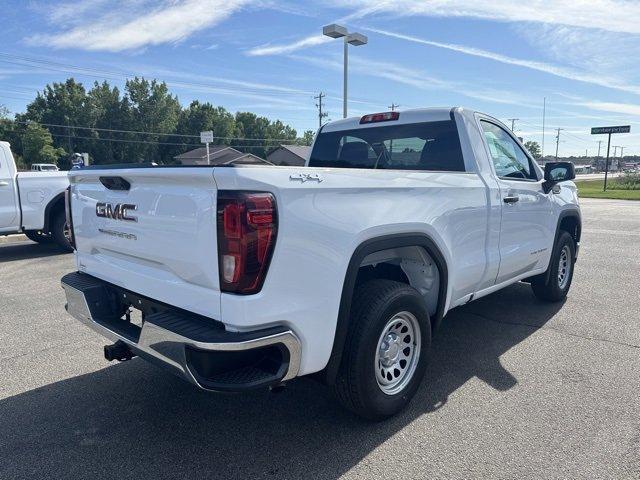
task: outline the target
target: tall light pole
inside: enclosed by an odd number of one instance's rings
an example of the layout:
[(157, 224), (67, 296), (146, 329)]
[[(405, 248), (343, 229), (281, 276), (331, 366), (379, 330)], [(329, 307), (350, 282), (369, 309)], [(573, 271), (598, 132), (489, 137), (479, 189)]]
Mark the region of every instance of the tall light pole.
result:
[(343, 58), (344, 62), (343, 71), (343, 118), (347, 118), (347, 101), (348, 79), (348, 45), (359, 46), (367, 44), (368, 40), (367, 36), (359, 33), (349, 33), (345, 27), (335, 24), (331, 24), (323, 27), (323, 34), (332, 38), (340, 38), (344, 37), (344, 51)]

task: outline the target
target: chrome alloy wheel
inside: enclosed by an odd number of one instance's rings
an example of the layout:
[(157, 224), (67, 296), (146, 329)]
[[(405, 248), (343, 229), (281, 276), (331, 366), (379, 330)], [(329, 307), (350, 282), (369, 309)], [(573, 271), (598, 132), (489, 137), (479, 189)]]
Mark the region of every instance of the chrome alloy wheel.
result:
[(416, 317), (411, 312), (403, 311), (394, 315), (386, 324), (379, 338), (376, 350), (375, 361), (376, 380), (380, 389), (387, 395), (393, 395), (403, 390), (412, 378), (419, 360), (421, 340), (420, 326)]
[(565, 245), (560, 253), (558, 269), (558, 287), (562, 290), (564, 290), (567, 284), (569, 279), (572, 266), (571, 259), (571, 254), (569, 246)]

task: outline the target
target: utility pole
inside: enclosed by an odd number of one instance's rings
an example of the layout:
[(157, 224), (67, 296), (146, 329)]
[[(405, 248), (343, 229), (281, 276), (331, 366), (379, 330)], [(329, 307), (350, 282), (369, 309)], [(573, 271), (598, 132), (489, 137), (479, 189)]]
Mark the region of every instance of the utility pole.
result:
[(560, 128), (557, 128), (556, 145), (556, 150), (555, 159), (557, 162), (558, 158), (558, 153), (560, 138), (560, 132), (564, 129)]
[(323, 127), (322, 126), (322, 122), (323, 118), (327, 117), (329, 113), (323, 112), (323, 98), (327, 95), (322, 92), (321, 92), (316, 96), (313, 98), (319, 101), (316, 105), (317, 108), (318, 106), (319, 111), (318, 115), (319, 123), (319, 128)]
[(507, 120), (511, 121), (511, 131), (514, 132), (515, 125), (515, 121), (519, 120), (519, 118), (512, 118)]
[[(393, 103), (389, 106), (388, 107), (393, 113), (397, 107), (401, 106), (392, 102)], [(392, 156), (393, 152), (393, 141), (391, 138), (389, 148), (389, 155)]]
[(543, 111), (542, 132), (542, 139), (541, 154), (541, 158), (544, 159), (544, 155), (545, 137), (545, 130), (546, 110), (546, 97), (544, 97), (543, 100)]
[(585, 149), (585, 158), (589, 157), (588, 156), (588, 149)]
[(617, 149), (620, 147), (618, 146), (613, 146), (614, 151), (613, 154), (613, 158), (616, 158), (617, 154)]
[(598, 141), (598, 153), (597, 157), (599, 158), (601, 153), (601, 147), (602, 141)]

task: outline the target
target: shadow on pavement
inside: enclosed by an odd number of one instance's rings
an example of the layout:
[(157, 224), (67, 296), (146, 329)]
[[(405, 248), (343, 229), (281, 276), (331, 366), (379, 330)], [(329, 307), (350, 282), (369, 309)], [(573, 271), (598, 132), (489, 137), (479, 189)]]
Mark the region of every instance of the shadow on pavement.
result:
[(422, 387), (406, 412), (385, 422), (374, 424), (363, 422), (341, 409), (322, 385), (306, 378), (293, 382), (283, 393), (273, 394), (263, 391), (239, 395), (206, 394), (138, 359), (38, 388), (0, 401), (0, 478), (249, 478), (264, 477), (287, 478), (337, 478), (359, 462), (375, 448), (416, 419), (443, 406), (451, 394), (473, 377), (477, 377), (500, 392), (516, 386), (518, 380), (500, 365), (500, 356), (525, 339), (552, 318), (561, 306), (539, 303), (530, 292), (528, 285), (517, 284), (499, 293), (452, 311), (435, 337), (430, 364)]
[(57, 255), (62, 255), (68, 253), (63, 251), (55, 244), (40, 244), (29, 241), (23, 241), (25, 242), (16, 243), (0, 244), (0, 263), (21, 260), (39, 258)]

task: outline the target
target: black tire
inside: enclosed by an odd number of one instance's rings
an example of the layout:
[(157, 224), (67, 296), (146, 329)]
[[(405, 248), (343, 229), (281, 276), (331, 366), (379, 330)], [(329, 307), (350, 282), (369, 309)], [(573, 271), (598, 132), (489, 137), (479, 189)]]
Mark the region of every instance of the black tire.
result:
[(66, 221), (65, 211), (58, 211), (53, 216), (51, 225), (52, 227), (51, 231), (51, 235), (54, 240), (63, 251), (68, 252), (74, 251), (65, 233)]
[[(561, 231), (550, 260), (549, 271), (544, 274), (534, 277), (531, 282), (532, 289), (536, 297), (541, 300), (548, 302), (559, 302), (565, 299), (570, 288), (574, 271), (575, 257), (575, 242), (571, 235), (565, 231)], [(561, 257), (568, 256), (567, 261), (563, 263), (564, 267), (561, 266)], [(564, 276), (561, 274), (563, 267), (565, 270)]]
[(27, 237), (29, 239), (35, 242), (42, 244), (46, 244), (50, 243), (54, 241), (52, 237), (43, 233), (39, 231), (31, 230), (33, 231), (25, 231), (24, 233)]
[[(350, 327), (345, 344), (341, 364), (334, 387), (337, 398), (344, 407), (364, 418), (372, 420), (381, 420), (396, 414), (406, 406), (415, 394), (420, 384), (428, 362), (428, 352), (431, 342), (431, 329), (429, 315), (422, 296), (414, 289), (406, 284), (389, 280), (379, 280), (375, 279), (364, 284), (355, 291), (351, 310)], [(414, 356), (418, 351), (412, 368), (403, 373), (400, 390), (392, 393), (385, 393), (378, 379), (378, 370), (381, 374), (385, 370), (377, 360), (376, 355), (383, 332), (389, 332), (391, 328), (385, 328), (397, 314), (405, 315), (412, 314), (407, 317), (417, 320), (416, 326), (419, 330), (419, 343), (417, 334), (411, 339)], [(395, 350), (398, 354), (402, 351), (401, 347)], [(415, 348), (419, 344), (419, 351)]]

